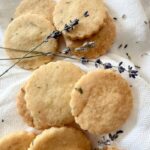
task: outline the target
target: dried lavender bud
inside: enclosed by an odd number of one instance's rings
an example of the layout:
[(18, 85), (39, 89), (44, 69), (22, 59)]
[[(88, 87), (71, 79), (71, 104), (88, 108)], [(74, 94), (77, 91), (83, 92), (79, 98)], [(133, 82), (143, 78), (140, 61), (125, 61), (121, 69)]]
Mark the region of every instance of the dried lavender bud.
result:
[(124, 47), (125, 50), (128, 46), (128, 45), (127, 43)]
[(118, 130), (116, 133), (116, 134), (120, 134), (124, 133), (123, 130)]
[(96, 63), (100, 64), (103, 64), (101, 60), (99, 59), (98, 60), (97, 58)]
[(122, 62), (120, 62), (119, 65), (120, 66), (124, 63)]
[(138, 71), (136, 70), (132, 70), (134, 69), (130, 66), (128, 66), (129, 77), (132, 78), (134, 78), (135, 80), (136, 76), (138, 76)]
[(65, 24), (64, 31), (69, 32), (74, 29), (72, 28), (74, 27), (68, 26), (70, 25)]
[(84, 57), (83, 56), (80, 60), (82, 64), (86, 64), (90, 61)]
[(57, 30), (55, 31), (53, 31), (48, 37), (47, 35), (46, 41), (47, 41), (51, 38), (58, 39), (62, 34), (62, 32)]
[(123, 73), (125, 70), (126, 69), (122, 66), (119, 66), (118, 69), (119, 73)]
[(80, 86), (80, 88), (75, 88), (75, 90), (79, 92), (81, 94), (83, 94), (83, 90)]
[(112, 19), (117, 20), (117, 18), (115, 17)]
[(70, 53), (71, 49), (69, 47), (65, 48), (62, 52), (63, 54), (67, 54)]
[(103, 64), (101, 60), (99, 59), (98, 58), (95, 62), (95, 67), (98, 68), (100, 64)]
[(126, 53), (126, 57), (127, 56), (130, 61), (131, 59), (131, 55), (130, 57), (129, 53)]
[(119, 50), (122, 46), (122, 44), (121, 44), (118, 46)]
[(131, 71), (133, 67), (129, 65), (128, 67), (128, 71)]
[(84, 17), (88, 17), (89, 16), (89, 12), (87, 11), (84, 13)]
[(112, 65), (109, 63), (104, 63), (103, 66), (104, 64), (104, 69), (108, 69), (112, 68)]
[(74, 19), (72, 22), (71, 20), (69, 26), (73, 27), (72, 28), (77, 25), (79, 24), (79, 19)]

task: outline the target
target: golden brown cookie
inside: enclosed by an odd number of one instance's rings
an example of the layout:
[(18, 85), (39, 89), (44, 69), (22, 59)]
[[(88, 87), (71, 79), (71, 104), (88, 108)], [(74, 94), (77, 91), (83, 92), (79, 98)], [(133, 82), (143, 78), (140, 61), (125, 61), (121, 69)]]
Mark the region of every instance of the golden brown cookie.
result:
[(35, 137), (35, 134), (26, 132), (24, 131), (20, 131), (22, 132), (18, 132), (11, 134), (7, 135), (4, 137), (0, 139), (0, 150), (27, 150), (29, 147), (31, 143)]
[[(10, 58), (16, 58), (24, 56), (27, 52), (23, 52), (22, 50), (30, 51), (32, 49), (38, 45), (54, 30), (55, 30), (54, 26), (47, 20), (43, 17), (35, 14), (26, 14), (28, 15), (23, 15), (17, 18), (10, 23), (5, 33), (4, 45), (6, 48), (12, 48), (12, 51), (7, 49), (6, 51)], [(51, 61), (52, 57), (40, 56), (38, 57), (34, 57), (22, 60), (18, 65), (23, 68), (28, 69), (35, 69), (39, 67), (41, 65), (50, 61)], [(46, 43), (45, 43), (38, 48), (37, 47), (36, 51), (41, 52), (55, 52), (57, 49), (57, 42), (55, 39), (51, 39)], [(27, 56), (34, 56), (38, 54), (33, 53), (29, 55)], [(14, 50), (13, 49), (17, 49), (21, 50), (19, 52)]]
[(131, 90), (126, 80), (121, 77), (121, 75), (111, 70), (97, 70), (87, 74), (80, 78), (78, 82), (76, 83), (71, 96), (71, 100), (70, 104), (72, 113), (75, 118), (76, 123), (78, 123), (82, 129), (87, 130), (91, 133), (98, 135), (106, 134), (116, 130), (122, 126), (128, 118), (131, 112), (133, 105), (133, 99)]
[(71, 92), (74, 86), (74, 85), (78, 80), (84, 73), (82, 70), (73, 64), (69, 62), (61, 61), (57, 61), (59, 62), (52, 62), (46, 65), (41, 66), (40, 68), (35, 71), (27, 82), (25, 88), (24, 86), (24, 90), (21, 90), (20, 96), (18, 98), (18, 109), (20, 113), (28, 124), (38, 129), (45, 129), (54, 126), (58, 126), (69, 125), (74, 122), (74, 118), (71, 114), (71, 110), (69, 105), (71, 97)]
[(78, 130), (73, 128), (62, 127), (60, 128), (52, 128), (44, 131), (44, 132), (37, 136), (33, 143), (30, 147), (29, 150), (91, 150), (91, 146), (90, 142), (87, 138), (82, 132)]
[(55, 2), (52, 0), (22, 0), (18, 7), (16, 8), (15, 17), (19, 17), (21, 15), (28, 14), (26, 13), (33, 14), (37, 14), (41, 16), (41, 15), (47, 19), (51, 21), (52, 21), (52, 16), (55, 6)]
[[(95, 34), (91, 37), (86, 39), (80, 40), (72, 40), (66, 37), (65, 36), (66, 46), (72, 49), (72, 54), (81, 57), (92, 58), (96, 58), (106, 53), (111, 47), (115, 39), (116, 35), (116, 28), (114, 23), (111, 17), (109, 15), (106, 20), (105, 18), (104, 25), (96, 34)], [(94, 42), (95, 44), (96, 45), (92, 48), (87, 49), (83, 50), (77, 50), (75, 49), (81, 47), (87, 42)]]
[[(65, 24), (69, 24), (70, 20), (78, 19), (80, 20), (78, 25), (76, 25), (74, 29), (70, 32), (64, 32), (64, 35), (74, 40), (77, 39), (82, 39), (90, 37), (91, 35), (95, 33), (102, 27), (104, 23), (104, 19), (106, 18), (106, 9), (102, 1), (100, 0), (91, 0), (93, 1), (85, 0), (60, 0), (60, 2), (56, 5), (53, 16), (53, 20), (57, 30), (63, 30), (65, 25)], [(87, 17), (83, 17), (83, 14), (87, 11), (89, 12), (89, 16)]]

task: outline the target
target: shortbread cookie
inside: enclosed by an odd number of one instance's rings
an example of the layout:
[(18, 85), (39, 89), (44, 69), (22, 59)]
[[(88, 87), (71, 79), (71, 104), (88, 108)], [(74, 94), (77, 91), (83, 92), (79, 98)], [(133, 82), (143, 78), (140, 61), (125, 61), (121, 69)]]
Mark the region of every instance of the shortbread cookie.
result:
[(70, 105), (71, 107), (72, 113), (75, 118), (76, 123), (78, 123), (82, 129), (87, 130), (92, 133), (98, 135), (106, 134), (116, 130), (122, 126), (130, 115), (133, 105), (133, 99), (132, 95), (131, 90), (126, 80), (124, 79), (118, 74), (111, 70), (96, 70), (85, 75), (76, 83), (73, 92), (72, 92)]
[[(90, 0), (92, 1), (86, 0), (60, 0), (60, 2), (56, 5), (53, 16), (53, 20), (55, 25), (58, 30), (63, 30), (65, 25), (65, 24), (69, 24), (70, 20), (79, 19), (79, 24), (70, 32), (64, 32), (65, 36), (75, 40), (76, 39), (82, 39), (90, 37), (91, 35), (95, 33), (103, 26), (105, 17), (106, 17), (106, 9), (102, 1), (100, 0)], [(87, 17), (83, 17), (83, 14), (87, 11), (89, 12), (89, 16)]]
[(24, 131), (20, 131), (22, 132), (18, 132), (5, 136), (5, 137), (0, 139), (0, 150), (27, 150), (29, 147), (34, 138), (35, 138), (35, 134), (26, 132)]
[[(24, 91), (20, 91), (25, 93), (20, 97), (18, 97), (18, 105), (19, 103), (18, 107), (20, 114), (26, 119), (24, 119), (29, 125), (34, 127), (38, 129), (45, 129), (54, 126), (59, 126), (68, 125), (74, 122), (74, 118), (71, 114), (71, 110), (69, 105), (71, 97), (71, 92), (74, 86), (74, 85), (78, 80), (84, 73), (82, 70), (73, 64), (69, 62), (61, 61), (57, 61), (59, 62), (52, 62), (46, 65), (41, 66), (41, 67), (34, 72), (31, 77), (27, 82), (25, 88), (24, 86)], [(22, 101), (25, 100), (25, 102)]]
[(87, 138), (82, 132), (78, 130), (73, 128), (62, 127), (60, 128), (53, 128), (46, 130), (41, 134), (37, 136), (33, 143), (30, 147), (29, 150), (91, 150), (91, 146), (90, 142)]
[(52, 21), (52, 15), (54, 10), (55, 4), (56, 3), (52, 0), (22, 0), (18, 7), (16, 8), (15, 17), (17, 17), (21, 15), (28, 14), (26, 13), (35, 14), (42, 15), (42, 16), (51, 21)]
[[(106, 20), (105, 18), (104, 25), (104, 26), (95, 34), (91, 37), (87, 39), (81, 40), (72, 40), (66, 37), (65, 39), (66, 43), (66, 46), (72, 49), (72, 54), (81, 57), (92, 58), (96, 58), (106, 53), (111, 47), (115, 39), (116, 35), (116, 28), (114, 23), (111, 17), (109, 15)], [(83, 50), (78, 50), (78, 48), (83, 47), (84, 43), (86, 43), (87, 42), (94, 42), (95, 44), (96, 45), (92, 48), (90, 48)]]
[[(38, 15), (32, 14), (26, 14), (28, 15), (23, 15), (17, 18), (10, 23), (6, 31), (5, 35), (4, 44), (6, 48), (13, 48), (10, 50), (7, 49), (6, 51), (10, 58), (19, 58), (25, 55), (28, 52), (24, 52), (21, 50), (30, 51), (35, 47), (41, 43), (53, 30), (55, 30), (54, 26), (47, 20), (43, 17)], [(27, 69), (33, 69), (37, 68), (41, 65), (50, 61), (51, 61), (52, 57), (40, 56), (39, 57), (35, 57), (24, 59), (18, 64), (21, 67)], [(54, 39), (50, 39), (49, 41), (43, 44), (38, 48), (37, 47), (36, 51), (41, 52), (55, 52), (57, 49), (57, 41)], [(38, 54), (33, 53), (27, 56), (31, 56), (40, 55)], [(12, 49), (17, 49), (20, 50), (19, 52), (14, 50)]]

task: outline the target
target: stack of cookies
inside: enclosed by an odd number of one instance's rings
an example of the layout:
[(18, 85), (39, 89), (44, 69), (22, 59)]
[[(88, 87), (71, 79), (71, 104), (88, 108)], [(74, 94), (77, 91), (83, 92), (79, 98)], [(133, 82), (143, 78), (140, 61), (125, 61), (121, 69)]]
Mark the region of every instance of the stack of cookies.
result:
[[(68, 32), (64, 32), (64, 36), (66, 44), (67, 47), (71, 48), (71, 53), (74, 55), (81, 57), (92, 58), (96, 58), (106, 53), (112, 45), (115, 39), (116, 33), (116, 29), (114, 23), (107, 10), (105, 6), (101, 0), (94, 0), (90, 1), (84, 0), (61, 0), (56, 6), (54, 11), (53, 18), (54, 24), (57, 30), (62, 30), (64, 26), (64, 24), (68, 23), (69, 21), (75, 18), (81, 18), (81, 14), (87, 11), (88, 11), (89, 15), (87, 18), (83, 18), (79, 21), (79, 25), (74, 28), (73, 31)], [(95, 42), (95, 46), (92, 48), (83, 50), (77, 49), (80, 48), (85, 42)]]
[[(112, 45), (115, 39), (116, 33), (115, 25), (106, 8), (102, 0), (94, 0), (90, 1), (86, 0), (60, 0), (57, 4), (52, 0), (22, 0), (16, 10), (14, 20), (9, 24), (5, 34), (4, 46), (6, 47), (6, 51), (9, 57), (13, 59), (14, 62), (18, 61), (13, 58), (21, 58), (26, 54), (27, 58), (22, 60), (17, 64), (21, 67), (25, 69), (35, 69), (42, 65), (52, 61), (54, 56), (53, 53), (60, 53), (58, 50), (58, 43), (57, 39), (53, 38), (50, 39), (46, 42), (42, 43), (54, 30), (63, 31), (63, 35), (65, 40), (66, 46), (71, 50), (70, 55), (75, 55), (79, 57), (96, 58), (106, 53)], [(79, 19), (79, 24), (75, 26), (72, 30), (64, 30), (64, 27), (68, 24), (75, 19)], [(93, 42), (95, 46), (85, 49), (80, 49), (86, 42)], [(47, 53), (51, 53), (51, 55), (47, 56), (37, 52)], [(39, 45), (41, 45), (35, 51), (31, 50)], [(85, 12), (87, 12), (86, 17), (82, 17)]]
[[(119, 129), (125, 123), (129, 116), (131, 112), (133, 105), (133, 99), (132, 95), (131, 90), (126, 80), (122, 78), (119, 74), (112, 70), (97, 70), (87, 73), (75, 65), (69, 62), (63, 61), (58, 61), (56, 62), (52, 62), (46, 65), (41, 66), (41, 67), (32, 73), (32, 75), (26, 82), (20, 90), (17, 99), (17, 106), (19, 114), (22, 116), (24, 121), (30, 126), (42, 132), (40, 135), (36, 135), (36, 137), (30, 145), (29, 150), (40, 150), (51, 149), (55, 150), (59, 149), (66, 150), (72, 149), (77, 150), (91, 150), (91, 143), (90, 141), (83, 132), (87, 131), (91, 134), (101, 136), (110, 133)], [(17, 137), (21, 135), (17, 133), (12, 136)], [(110, 150), (115, 148), (111, 147), (104, 148)], [(27, 132), (25, 136), (29, 135)], [(23, 137), (20, 140), (25, 137), (23, 133)], [(3, 143), (5, 143), (5, 137)], [(6, 137), (6, 142), (8, 139)]]

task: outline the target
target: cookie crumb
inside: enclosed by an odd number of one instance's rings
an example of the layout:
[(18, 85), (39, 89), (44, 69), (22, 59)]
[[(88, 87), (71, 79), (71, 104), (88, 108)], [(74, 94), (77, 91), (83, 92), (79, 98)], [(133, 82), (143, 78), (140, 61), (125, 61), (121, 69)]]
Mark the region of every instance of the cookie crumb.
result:
[(1, 121), (3, 124), (4, 120), (4, 119), (2, 119)]

